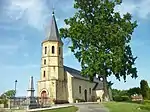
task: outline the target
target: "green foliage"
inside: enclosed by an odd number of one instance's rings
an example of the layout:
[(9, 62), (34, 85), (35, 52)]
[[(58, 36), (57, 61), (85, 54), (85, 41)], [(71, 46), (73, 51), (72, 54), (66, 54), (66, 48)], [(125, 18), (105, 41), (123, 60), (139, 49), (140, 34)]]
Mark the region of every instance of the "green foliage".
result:
[(74, 16), (68, 19), (65, 19), (65, 24), (71, 26), (68, 28), (61, 28), (60, 31), (60, 36), (66, 38), (70, 38), (72, 42), (72, 46), (70, 46), (71, 50), (81, 64), (82, 69), (82, 73), (83, 75), (87, 75), (92, 79), (97, 74), (106, 76), (106, 77), (111, 75), (114, 74), (119, 81), (121, 76), (125, 81), (127, 75), (131, 75), (132, 79), (137, 77), (137, 71), (135, 66), (134, 68), (136, 57), (133, 56), (132, 53), (130, 45), (132, 34), (137, 25), (137, 23), (131, 21), (131, 14), (127, 13), (121, 17), (119, 13), (114, 11), (115, 6), (120, 4), (120, 0), (112, 0), (114, 1), (106, 0), (97, 0), (93, 1), (89, 0), (75, 0), (74, 8), (78, 10), (77, 11)]
[(143, 105), (139, 104), (133, 103), (117, 102), (107, 102), (109, 103), (104, 103), (104, 105), (108, 108), (110, 112), (149, 112), (149, 110), (146, 110), (142, 108), (139, 108)]
[(144, 100), (144, 103), (142, 104), (146, 105), (150, 105), (150, 100)]
[(119, 96), (114, 96), (113, 99), (115, 101), (123, 102), (126, 101), (130, 101), (130, 100), (129, 96), (121, 96), (117, 95)]
[(124, 101), (130, 101), (130, 100), (129, 96), (121, 96), (123, 102)]
[(0, 99), (0, 104), (7, 104), (8, 100), (6, 99)]
[(112, 95), (115, 96), (126, 96), (127, 94), (127, 90), (122, 90), (112, 89)]
[(141, 94), (141, 89), (138, 87), (133, 87), (135, 88), (131, 88), (128, 90), (122, 90), (112, 89), (112, 94), (114, 102), (115, 101), (123, 101), (122, 98), (122, 97), (127, 96), (128, 96), (128, 100), (130, 100), (131, 95), (136, 94)]
[(144, 110), (149, 110), (150, 112), (150, 100), (144, 100), (143, 104), (145, 104), (139, 107)]
[(15, 90), (9, 90), (5, 92), (0, 96), (0, 104), (7, 104), (9, 98), (16, 96), (15, 95)]
[(122, 90), (112, 89), (112, 94), (114, 102), (115, 101), (129, 101), (130, 99), (127, 93), (127, 90)]
[(133, 87), (135, 88), (130, 88), (127, 92), (129, 96), (134, 95), (132, 94), (136, 94), (140, 95), (141, 93), (141, 89), (138, 87)]
[(110, 88), (111, 88), (114, 83), (113, 84), (110, 80), (108, 83), (107, 81), (107, 87)]
[(140, 83), (141, 93), (144, 99), (149, 99), (149, 87), (147, 81), (143, 80), (142, 79)]
[(7, 91), (1, 95), (1, 98), (4, 99), (14, 97), (16, 92), (14, 91), (16, 90), (9, 90)]
[(139, 109), (146, 110), (150, 111), (150, 105), (143, 105), (139, 107), (141, 108)]

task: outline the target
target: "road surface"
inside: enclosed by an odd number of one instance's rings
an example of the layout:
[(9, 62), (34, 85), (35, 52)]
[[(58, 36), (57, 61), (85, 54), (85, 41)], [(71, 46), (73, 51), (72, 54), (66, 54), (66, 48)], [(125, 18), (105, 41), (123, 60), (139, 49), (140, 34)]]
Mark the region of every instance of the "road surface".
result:
[(74, 105), (80, 109), (76, 112), (109, 112), (107, 108), (105, 108), (102, 104), (92, 103), (84, 103), (86, 104), (82, 103), (84, 104), (76, 104)]

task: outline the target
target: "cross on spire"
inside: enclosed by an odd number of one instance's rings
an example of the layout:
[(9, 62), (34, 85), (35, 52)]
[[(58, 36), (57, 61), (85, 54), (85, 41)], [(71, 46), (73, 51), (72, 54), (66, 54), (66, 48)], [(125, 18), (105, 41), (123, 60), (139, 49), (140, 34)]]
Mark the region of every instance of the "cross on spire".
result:
[(47, 40), (53, 41), (57, 41), (62, 43), (61, 38), (59, 36), (59, 32), (57, 26), (55, 17), (54, 13), (54, 9), (53, 7), (52, 14), (52, 18), (51, 22), (50, 31), (49, 31), (47, 36)]
[(54, 10), (55, 12), (54, 3), (53, 5), (52, 12), (52, 16), (54, 16)]

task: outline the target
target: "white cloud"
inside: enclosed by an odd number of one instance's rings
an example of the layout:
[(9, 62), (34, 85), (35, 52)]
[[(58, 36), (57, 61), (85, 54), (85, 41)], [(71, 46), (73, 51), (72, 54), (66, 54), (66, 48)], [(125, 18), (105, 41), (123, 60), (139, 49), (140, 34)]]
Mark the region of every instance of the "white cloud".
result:
[(31, 26), (35, 28), (39, 29), (43, 28), (43, 26), (45, 23), (46, 18), (49, 16), (49, 11), (46, 5), (43, 0), (9, 0), (9, 6), (5, 9), (7, 9), (7, 15), (13, 20), (17, 20), (21, 19), (25, 21), (24, 22), (29, 24)]
[(122, 1), (124, 2), (119, 6), (118, 5), (115, 9), (116, 11), (120, 11), (122, 15), (123, 14), (124, 14), (128, 12), (135, 15), (140, 18), (143, 19), (147, 19), (150, 13), (150, 0), (142, 0), (136, 3), (131, 0), (129, 1), (130, 0), (126, 1)]

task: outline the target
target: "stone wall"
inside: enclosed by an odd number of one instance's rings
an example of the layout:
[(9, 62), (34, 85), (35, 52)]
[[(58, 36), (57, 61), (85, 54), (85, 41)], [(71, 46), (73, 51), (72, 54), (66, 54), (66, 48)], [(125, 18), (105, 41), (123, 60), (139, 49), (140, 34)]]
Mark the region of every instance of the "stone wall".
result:
[[(92, 89), (93, 89), (95, 85), (96, 84), (89, 81), (84, 80), (75, 78), (73, 78), (72, 83), (72, 88), (73, 86), (72, 90), (73, 89), (72, 93), (73, 91), (73, 100), (75, 101), (77, 99), (83, 100), (84, 102), (85, 98), (85, 89), (87, 92), (87, 101), (92, 101), (92, 98), (93, 94)], [(79, 86), (81, 86), (81, 94), (79, 91)], [(90, 91), (91, 89), (91, 93)]]

